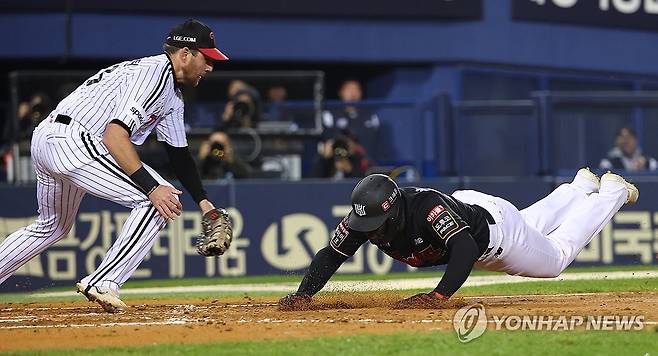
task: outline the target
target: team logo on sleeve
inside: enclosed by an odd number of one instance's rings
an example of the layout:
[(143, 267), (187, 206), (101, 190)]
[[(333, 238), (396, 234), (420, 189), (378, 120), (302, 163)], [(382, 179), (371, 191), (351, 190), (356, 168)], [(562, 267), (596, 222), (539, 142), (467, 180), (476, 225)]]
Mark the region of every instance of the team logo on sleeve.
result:
[(427, 222), (431, 222), (435, 220), (441, 213), (445, 211), (445, 209), (442, 205), (438, 205), (432, 208), (432, 209), (428, 214), (427, 219), (426, 217)]
[(354, 204), (354, 209), (357, 215), (360, 216), (365, 216), (366, 214), (365, 209), (365, 205), (358, 204)]

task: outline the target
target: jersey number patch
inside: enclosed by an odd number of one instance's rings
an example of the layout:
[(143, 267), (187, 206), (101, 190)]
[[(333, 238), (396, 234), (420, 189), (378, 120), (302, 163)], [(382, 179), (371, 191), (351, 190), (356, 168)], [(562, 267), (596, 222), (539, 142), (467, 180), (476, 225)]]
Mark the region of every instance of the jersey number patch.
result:
[(94, 84), (95, 84), (101, 81), (104, 73), (108, 73), (108, 74), (112, 72), (116, 69), (118, 68), (119, 64), (116, 64), (111, 67), (104, 70), (98, 73), (96, 77), (93, 77), (89, 79), (85, 82), (85, 85), (88, 86)]

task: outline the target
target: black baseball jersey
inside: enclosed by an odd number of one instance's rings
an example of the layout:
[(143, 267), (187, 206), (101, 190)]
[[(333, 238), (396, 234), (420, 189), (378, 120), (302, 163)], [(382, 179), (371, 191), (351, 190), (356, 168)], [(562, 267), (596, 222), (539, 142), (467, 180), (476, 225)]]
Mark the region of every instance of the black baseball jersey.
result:
[[(487, 218), (492, 220), (489, 213), (482, 207), (464, 203), (448, 195), (432, 189), (412, 187), (400, 188), (402, 195), (401, 203), (404, 204), (405, 222), (404, 229), (396, 234), (390, 243), (378, 246), (383, 252), (395, 259), (415, 267), (423, 267), (447, 264), (449, 256), (447, 244), (450, 239), (462, 237), (466, 234), (470, 234), (478, 246), (481, 255), (487, 249), (489, 241), (489, 232)], [(330, 241), (331, 247), (344, 256), (352, 256), (362, 244), (368, 241), (365, 233), (348, 229), (347, 215), (338, 225)]]

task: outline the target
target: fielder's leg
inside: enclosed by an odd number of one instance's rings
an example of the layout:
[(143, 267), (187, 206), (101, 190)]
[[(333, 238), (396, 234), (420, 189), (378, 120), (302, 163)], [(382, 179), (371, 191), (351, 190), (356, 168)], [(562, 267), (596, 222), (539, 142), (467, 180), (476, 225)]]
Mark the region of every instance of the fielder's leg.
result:
[[(166, 226), (166, 221), (157, 211), (145, 194), (138, 189), (130, 180), (110, 156), (102, 156), (98, 164), (91, 164), (89, 169), (94, 169), (97, 173), (98, 179), (91, 182), (73, 172), (77, 179), (78, 184), (91, 194), (107, 199), (132, 208), (130, 215), (125, 222), (119, 235), (96, 270), (80, 281), (87, 287), (93, 286), (108, 288), (118, 295), (118, 290), (122, 285), (133, 273), (154, 244), (160, 230)], [(145, 165), (147, 169), (160, 183), (170, 185), (163, 178), (149, 167)], [(99, 180), (106, 182), (101, 190), (96, 184)], [(108, 166), (110, 168), (103, 167), (100, 162)]]
[(37, 197), (39, 209), (39, 216), (34, 223), (11, 234), (0, 245), (0, 285), (20, 267), (52, 245), (66, 236), (73, 225), (81, 201), (85, 192), (64, 180), (52, 177), (42, 172), (37, 171), (38, 176), (37, 189)]
[[(109, 289), (118, 296), (118, 290), (137, 268), (153, 245), (160, 230), (166, 226), (166, 221), (157, 211), (148, 198), (130, 179), (120, 168), (111, 156), (108, 154), (95, 157), (95, 162), (88, 164), (87, 171), (93, 170), (98, 178), (93, 181), (89, 181), (87, 172), (71, 172), (77, 183), (91, 194), (113, 201), (131, 208), (132, 210), (115, 242), (107, 252), (99, 267), (93, 272), (81, 280), (86, 289), (93, 287), (101, 287)], [(144, 165), (149, 172), (160, 184), (169, 185), (160, 175), (148, 166)], [(88, 138), (87, 143), (92, 147), (99, 144)], [(104, 182), (102, 186), (98, 186), (97, 182)]]
[[(121, 286), (130, 276), (149, 251), (160, 231), (165, 225), (165, 219), (160, 216), (147, 197), (133, 181), (126, 175), (99, 140), (75, 126), (61, 125), (56, 128), (64, 131), (68, 140), (52, 147), (52, 156), (58, 158), (51, 160), (58, 165), (57, 169), (79, 188), (93, 195), (122, 205), (132, 209), (118, 237), (106, 254), (98, 268), (79, 283), (78, 288), (89, 300), (96, 301), (108, 312), (115, 312), (124, 309), (125, 305), (119, 298), (118, 291)], [(145, 167), (161, 184), (169, 184), (152, 169)], [(61, 161), (66, 161), (62, 166)]]
[(556, 229), (572, 214), (572, 210), (590, 194), (599, 191), (599, 178), (591, 172), (586, 167), (579, 170), (571, 183), (562, 184), (547, 196), (529, 207), (520, 211), (524, 220), (530, 225), (543, 234), (548, 234)]

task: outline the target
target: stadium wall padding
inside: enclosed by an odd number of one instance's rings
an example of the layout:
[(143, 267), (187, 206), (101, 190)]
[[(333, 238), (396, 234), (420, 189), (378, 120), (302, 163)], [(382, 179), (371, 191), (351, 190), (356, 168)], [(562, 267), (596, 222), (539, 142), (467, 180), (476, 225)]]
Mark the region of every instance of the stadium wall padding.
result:
[[(212, 185), (208, 186), (209, 198), (218, 205), (227, 206), (234, 222), (235, 239), (228, 253), (218, 258), (206, 258), (196, 255), (193, 240), (200, 230), (200, 214), (187, 194), (183, 196), (184, 214), (162, 232), (153, 249), (134, 275), (133, 279), (162, 279), (177, 278), (246, 276), (276, 274), (302, 274), (308, 266), (315, 252), (326, 246), (335, 226), (350, 209), (349, 196), (355, 182), (304, 181), (300, 182), (248, 182)], [(92, 271), (97, 266), (130, 211), (120, 206), (88, 195), (83, 201), (73, 229), (67, 237), (27, 264), (0, 286), (0, 292), (33, 290), (48, 286), (69, 286)], [(593, 242), (580, 255), (574, 265), (652, 264), (658, 248), (658, 212), (654, 203), (658, 198), (658, 182), (645, 176), (638, 184), (641, 194), (638, 204), (624, 208)], [(504, 197), (522, 208), (543, 197), (553, 189), (556, 183), (571, 178), (487, 178), (465, 177), (400, 184), (431, 187), (447, 192), (459, 189), (475, 189)], [(30, 224), (36, 216), (35, 188), (2, 186), (0, 194), (4, 203), (0, 208), (0, 236), (4, 237), (21, 227)], [(386, 257), (373, 246), (367, 243), (342, 268), (339, 273), (385, 273), (393, 271), (412, 271), (405, 266)]]
[[(52, 57), (89, 58), (132, 58), (160, 52), (166, 34), (173, 25), (189, 15), (197, 16), (211, 26), (216, 33), (218, 46), (234, 60), (262, 61), (381, 62), (423, 62), (468, 61), (601, 71), (658, 74), (655, 60), (658, 56), (658, 32), (622, 28), (595, 27), (517, 20), (512, 19), (512, 0), (483, 1), (483, 15), (481, 19), (469, 21), (425, 19), (414, 20), (353, 18), (293, 17), (214, 16), (186, 13), (180, 16), (155, 12), (151, 16), (140, 13), (130, 15), (113, 12), (74, 12), (71, 17), (71, 47), (67, 48), (65, 37), (67, 23), (64, 13), (16, 12), (6, 9), (0, 13), (0, 32), (12, 36), (12, 45), (0, 47), (0, 58)], [(602, 16), (591, 12), (590, 16)]]

